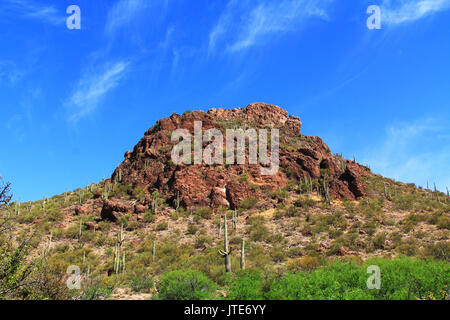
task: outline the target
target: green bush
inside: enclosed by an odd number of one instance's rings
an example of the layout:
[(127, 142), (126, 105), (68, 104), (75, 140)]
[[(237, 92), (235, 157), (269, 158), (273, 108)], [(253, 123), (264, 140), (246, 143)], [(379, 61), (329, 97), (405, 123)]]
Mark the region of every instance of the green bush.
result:
[(295, 200), (294, 204), (296, 207), (300, 207), (305, 209), (309, 209), (309, 208), (314, 206), (315, 205), (315, 201), (313, 199), (306, 197), (301, 196), (296, 200)]
[[(270, 291), (266, 295), (267, 299), (307, 300), (312, 299), (363, 300), (378, 300), (435, 299), (446, 299), (446, 289), (449, 281), (450, 263), (414, 259), (410, 258), (400, 258), (392, 260), (379, 258), (370, 260), (363, 264), (336, 262), (330, 265), (317, 269), (312, 272), (301, 272), (285, 276), (279, 280), (272, 283)], [(367, 288), (367, 281), (370, 275), (366, 273), (369, 265), (375, 265), (380, 268), (381, 280), (380, 290)]]
[(160, 231), (167, 230), (168, 228), (168, 222), (166, 221), (162, 221), (158, 223), (156, 227), (156, 231)]
[(258, 198), (254, 197), (245, 197), (240, 203), (240, 208), (247, 210), (252, 209), (258, 202)]
[(260, 272), (256, 271), (248, 270), (243, 271), (239, 271), (235, 277), (230, 278), (229, 283), (228, 282), (229, 287), (228, 292), (226, 298), (228, 300), (259, 300), (263, 299), (263, 280)]
[(195, 215), (200, 217), (204, 219), (210, 219), (212, 214), (212, 209), (208, 207), (201, 207), (203, 208), (199, 208), (195, 211)]
[(215, 288), (215, 284), (205, 275), (202, 272), (194, 270), (178, 270), (170, 272), (164, 274), (158, 287), (159, 293), (158, 298), (164, 300), (200, 300), (212, 298)]
[(154, 285), (154, 281), (151, 277), (143, 276), (135, 276), (131, 281), (131, 289), (135, 292), (150, 292)]

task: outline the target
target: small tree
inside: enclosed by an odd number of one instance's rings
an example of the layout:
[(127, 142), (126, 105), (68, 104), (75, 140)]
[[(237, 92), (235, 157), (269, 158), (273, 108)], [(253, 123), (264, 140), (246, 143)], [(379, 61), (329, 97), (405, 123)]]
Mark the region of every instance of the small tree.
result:
[(23, 299), (56, 299), (67, 298), (67, 288), (65, 288), (61, 280), (62, 276), (55, 273), (55, 269), (51, 271), (44, 258), (29, 259), (32, 248), (31, 242), (35, 235), (34, 232), (27, 233), (22, 237), (15, 236), (16, 217), (12, 217), (5, 215), (2, 209), (8, 205), (12, 198), (10, 183), (5, 183), (0, 176), (0, 232), (5, 237), (0, 247), (0, 299), (22, 298)]
[(12, 198), (12, 194), (10, 188), (10, 184), (9, 182), (7, 183), (4, 182), (2, 177), (0, 175), (0, 208), (6, 205), (8, 205)]

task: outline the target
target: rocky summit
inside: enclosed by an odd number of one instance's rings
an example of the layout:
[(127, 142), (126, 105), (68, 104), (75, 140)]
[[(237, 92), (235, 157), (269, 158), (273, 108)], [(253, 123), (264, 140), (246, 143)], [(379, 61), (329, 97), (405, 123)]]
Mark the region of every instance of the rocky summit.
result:
[[(207, 112), (200, 111), (186, 112), (182, 115), (175, 114), (160, 120), (148, 130), (132, 151), (126, 151), (124, 161), (115, 169), (110, 181), (138, 188), (145, 194), (142, 202), (135, 204), (140, 212), (152, 206), (152, 195), (155, 191), (164, 196), (173, 207), (180, 206), (190, 209), (207, 206), (214, 208), (223, 207), (231, 209), (238, 209), (245, 198), (254, 197), (258, 199), (258, 208), (268, 209), (276, 206), (278, 201), (272, 195), (274, 191), (284, 188), (289, 182), (304, 182), (336, 199), (356, 200), (365, 196), (365, 189), (361, 177), (371, 175), (369, 169), (355, 162), (344, 159), (338, 155), (333, 155), (329, 148), (319, 137), (302, 135), (301, 130), (302, 124), (299, 117), (291, 115), (285, 110), (277, 106), (263, 103), (253, 103), (244, 108), (224, 109), (211, 109)], [(175, 144), (171, 139), (171, 133), (178, 129), (185, 129), (194, 135), (194, 122), (201, 121), (203, 132), (214, 127), (224, 133), (228, 129), (279, 129), (279, 171), (274, 175), (261, 175), (260, 164), (224, 164), (205, 165), (201, 164), (183, 164), (175, 165), (171, 158), (172, 149)], [(128, 204), (120, 204), (119, 200), (110, 199), (103, 204), (102, 216), (116, 219), (118, 215), (133, 210)], [(245, 157), (248, 161), (248, 151)]]

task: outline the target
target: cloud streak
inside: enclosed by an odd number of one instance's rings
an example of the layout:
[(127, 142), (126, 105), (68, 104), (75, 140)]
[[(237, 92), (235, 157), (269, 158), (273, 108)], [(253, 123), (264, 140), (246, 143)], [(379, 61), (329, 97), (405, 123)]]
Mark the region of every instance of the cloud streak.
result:
[(213, 50), (222, 42), (227, 42), (226, 49), (232, 52), (242, 51), (261, 43), (269, 37), (275, 34), (279, 34), (295, 30), (303, 22), (307, 19), (312, 17), (324, 19), (328, 18), (325, 7), (333, 1), (329, 0), (322, 1), (316, 0), (292, 0), (270, 1), (244, 1), (230, 0), (227, 5), (224, 11), (219, 18), (218, 22), (209, 33), (209, 52)]
[[(382, 16), (382, 22), (391, 25), (397, 25), (418, 20), (427, 16), (446, 10), (450, 8), (450, 0), (404, 0), (400, 1), (400, 5), (393, 5), (391, 0), (384, 0), (381, 10)], [(394, 2), (398, 4), (398, 1)]]
[(56, 25), (60, 25), (65, 23), (66, 19), (65, 12), (61, 12), (56, 9), (54, 5), (45, 5), (29, 0), (4, 0), (0, 5), (0, 10), (9, 15), (15, 15), (20, 17), (24, 19), (28, 19), (40, 21), (49, 24)]
[(96, 109), (104, 96), (113, 89), (118, 86), (124, 77), (129, 66), (129, 62), (123, 61), (105, 64), (100, 70), (86, 72), (82, 77), (76, 86), (76, 88), (66, 103), (66, 106), (69, 110), (69, 121), (74, 122), (91, 113)]
[(448, 166), (450, 162), (450, 152), (449, 141), (445, 134), (449, 131), (448, 127), (439, 125), (437, 120), (431, 118), (409, 123), (400, 123), (388, 126), (385, 130), (381, 144), (366, 150), (363, 154), (362, 163), (368, 163), (372, 168), (376, 172), (403, 182), (412, 182), (425, 187), (427, 182), (431, 183), (435, 182), (440, 190), (445, 190), (446, 186), (450, 188), (450, 174)]
[[(133, 24), (133, 21), (141, 17), (145, 17), (148, 19), (146, 23), (155, 23), (158, 16), (163, 16), (168, 4), (168, 0), (148, 1), (150, 0), (120, 0), (114, 4), (108, 12), (105, 27), (105, 33), (111, 36), (120, 29), (125, 28)], [(159, 12), (153, 16), (146, 16), (147, 10), (155, 7), (161, 8), (163, 11)]]

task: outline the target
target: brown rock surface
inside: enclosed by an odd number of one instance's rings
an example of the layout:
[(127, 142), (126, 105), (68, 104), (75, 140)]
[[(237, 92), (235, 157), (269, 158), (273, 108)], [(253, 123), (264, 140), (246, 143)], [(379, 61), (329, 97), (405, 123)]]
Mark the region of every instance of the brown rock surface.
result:
[[(355, 200), (366, 195), (360, 178), (370, 173), (367, 168), (355, 163), (345, 160), (345, 169), (342, 165), (342, 158), (333, 155), (321, 138), (304, 136), (300, 132), (302, 124), (298, 117), (290, 116), (287, 111), (277, 106), (260, 103), (254, 103), (245, 108), (223, 109), (212, 109), (207, 112), (196, 111), (180, 115), (176, 114), (158, 121), (156, 125), (147, 131), (145, 135), (132, 151), (126, 151), (124, 160), (113, 173), (111, 181), (115, 180), (120, 171), (122, 179), (120, 183), (145, 189), (147, 206), (150, 202), (150, 194), (156, 190), (167, 198), (168, 202), (174, 206), (178, 196), (181, 205), (188, 208), (205, 206), (237, 208), (244, 198), (250, 196), (258, 197), (262, 203), (270, 203), (271, 192), (285, 186), (290, 179), (297, 180), (305, 178), (326, 179), (332, 197)], [(175, 129), (182, 128), (194, 134), (194, 121), (202, 121), (202, 132), (214, 127), (222, 132), (225, 141), (226, 130), (231, 128), (280, 129), (280, 170), (274, 176), (262, 176), (259, 165), (218, 164), (212, 165), (198, 165), (174, 164), (171, 158), (171, 152), (175, 143), (171, 141), (171, 134)], [(108, 200), (103, 204), (102, 218), (116, 220), (120, 215), (134, 210), (129, 205), (115, 200)], [(245, 152), (248, 161), (248, 145)], [(249, 176), (245, 179), (238, 179), (244, 175)], [(210, 143), (204, 141), (203, 148)]]
[(112, 199), (104, 201), (103, 206), (101, 212), (101, 218), (105, 220), (116, 221), (123, 215), (129, 213), (133, 211), (133, 208), (129, 202), (119, 199)]

